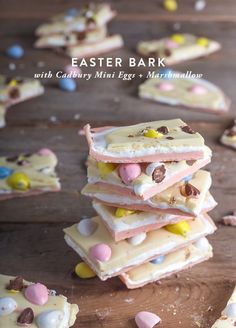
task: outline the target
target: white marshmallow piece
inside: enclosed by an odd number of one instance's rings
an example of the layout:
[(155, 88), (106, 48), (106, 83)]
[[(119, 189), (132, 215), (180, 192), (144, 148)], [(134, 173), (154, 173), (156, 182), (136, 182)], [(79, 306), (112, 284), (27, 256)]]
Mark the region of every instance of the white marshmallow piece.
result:
[(17, 303), (16, 302), (13, 298), (9, 297), (4, 297), (0, 298), (0, 317), (2, 316), (6, 316), (10, 314), (15, 311), (17, 307)]

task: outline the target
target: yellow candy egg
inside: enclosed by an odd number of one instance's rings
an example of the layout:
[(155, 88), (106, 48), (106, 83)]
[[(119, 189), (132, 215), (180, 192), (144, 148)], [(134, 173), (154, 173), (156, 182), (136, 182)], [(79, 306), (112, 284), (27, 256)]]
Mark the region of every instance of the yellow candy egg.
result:
[(109, 174), (115, 170), (116, 166), (115, 164), (111, 163), (98, 162), (97, 165), (99, 172), (100, 176), (103, 177), (104, 177)]
[(92, 269), (84, 262), (80, 262), (82, 263), (78, 263), (75, 268), (75, 272), (77, 276), (83, 279), (86, 279), (95, 277), (96, 275)]
[(15, 87), (17, 85), (17, 81), (14, 79), (12, 79), (8, 84), (8, 86), (13, 87)]
[(197, 39), (197, 44), (204, 47), (208, 47), (209, 43), (209, 39), (205, 38), (206, 37), (202, 37)]
[(185, 37), (181, 34), (174, 34), (171, 36), (171, 40), (179, 44), (183, 44), (185, 41)]
[(163, 4), (164, 8), (168, 11), (171, 11), (172, 12), (177, 10), (178, 6), (177, 2), (174, 0), (164, 0)]
[(190, 227), (189, 223), (185, 221), (181, 221), (181, 222), (174, 224), (170, 224), (166, 226), (165, 227), (166, 230), (172, 233), (186, 237), (187, 233), (190, 229)]
[(163, 134), (153, 129), (150, 129), (144, 133), (144, 136), (150, 138), (160, 138), (164, 135)]
[(13, 189), (24, 191), (28, 190), (30, 187), (30, 180), (28, 176), (26, 174), (18, 172), (15, 172), (8, 177), (7, 182), (9, 186)]
[(130, 210), (123, 208), (117, 208), (115, 212), (115, 216), (119, 218), (130, 215), (135, 213), (135, 211), (134, 210)]

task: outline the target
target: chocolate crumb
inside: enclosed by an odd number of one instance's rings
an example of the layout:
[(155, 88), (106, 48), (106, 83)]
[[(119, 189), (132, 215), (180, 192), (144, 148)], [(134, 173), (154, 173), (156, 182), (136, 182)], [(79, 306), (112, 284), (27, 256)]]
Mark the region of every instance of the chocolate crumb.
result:
[(86, 37), (86, 32), (84, 31), (80, 31), (82, 32), (79, 32), (76, 34), (78, 42), (79, 41), (81, 41), (85, 39)]
[(181, 129), (183, 132), (190, 134), (195, 134), (195, 130), (194, 132), (191, 127), (187, 125), (186, 126), (182, 126)]
[(171, 197), (168, 203), (170, 204), (168, 205), (173, 205), (177, 202), (176, 201), (175, 197)]
[(128, 135), (129, 138), (134, 137), (134, 135)]
[(191, 253), (189, 249), (186, 249), (185, 252), (185, 260), (186, 260), (190, 257)]
[(153, 181), (156, 181), (154, 182), (159, 183), (163, 181), (165, 177), (166, 170), (164, 165), (162, 165), (160, 166), (155, 168), (153, 172), (152, 177)]
[(18, 156), (14, 156), (6, 158), (6, 161), (9, 162), (16, 162), (18, 160)]
[(21, 276), (17, 276), (15, 279), (11, 280), (10, 280), (9, 284), (6, 288), (7, 290), (11, 290), (20, 291), (24, 288), (23, 278)]
[(29, 164), (29, 161), (25, 160), (19, 160), (21, 161), (17, 161), (17, 165), (21, 166), (25, 166), (25, 165)]
[(32, 309), (30, 308), (25, 308), (21, 313), (17, 319), (17, 323), (21, 325), (29, 325), (33, 322), (34, 318), (34, 313)]
[(88, 17), (86, 21), (86, 23), (89, 27), (91, 25), (92, 26), (96, 25), (96, 22), (94, 18), (92, 17)]
[(20, 97), (20, 93), (18, 88), (12, 88), (9, 92), (9, 97), (12, 99), (16, 99)]
[(32, 153), (27, 153), (23, 154), (23, 156), (27, 158), (32, 156)]
[(170, 137), (166, 137), (166, 139), (170, 140), (174, 140), (174, 138), (169, 136)]
[(164, 55), (167, 57), (171, 56), (171, 54), (172, 54), (170, 50), (166, 48), (164, 51)]
[(186, 183), (186, 184), (181, 186), (180, 191), (182, 196), (187, 197), (195, 197), (199, 195), (200, 193), (200, 191), (195, 187), (191, 184), (190, 183)]
[(236, 136), (236, 130), (230, 129), (232, 130), (230, 130), (226, 132), (226, 136), (232, 137)]
[(158, 128), (157, 131), (157, 132), (161, 133), (165, 135), (168, 134), (169, 131), (167, 127), (166, 126), (162, 126)]
[(195, 160), (187, 160), (186, 163), (187, 165), (191, 166), (197, 161)]

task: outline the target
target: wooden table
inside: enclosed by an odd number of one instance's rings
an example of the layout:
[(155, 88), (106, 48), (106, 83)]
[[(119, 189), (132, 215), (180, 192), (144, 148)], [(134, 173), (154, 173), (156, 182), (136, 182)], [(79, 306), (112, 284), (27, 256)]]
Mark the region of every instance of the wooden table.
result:
[[(215, 38), (223, 44), (223, 50), (207, 58), (196, 60), (178, 65), (177, 69), (203, 73), (206, 78), (222, 87), (232, 101), (231, 111), (228, 116), (221, 117), (174, 108), (140, 100), (137, 96), (137, 87), (142, 80), (137, 79), (133, 81), (103, 80), (79, 81), (78, 92), (68, 93), (61, 91), (57, 86), (57, 80), (45, 80), (46, 92), (43, 96), (12, 107), (7, 114), (7, 127), (0, 131), (0, 143), (1, 155), (29, 151), (35, 151), (43, 147), (51, 147), (59, 157), (58, 171), (62, 184), (62, 192), (2, 202), (0, 206), (0, 272), (15, 275), (22, 274), (27, 280), (40, 281), (68, 296), (69, 301), (79, 303), (80, 313), (75, 327), (86, 328), (106, 327), (104, 328), (135, 327), (134, 316), (140, 310), (148, 310), (159, 314), (164, 321), (159, 327), (208, 328), (219, 315), (231, 292), (236, 280), (235, 228), (223, 226), (220, 222), (222, 215), (235, 209), (236, 183), (235, 169), (236, 159), (235, 152), (220, 145), (218, 140), (225, 127), (231, 123), (235, 113), (236, 94), (235, 89), (236, 59), (236, 1), (209, 0), (206, 10), (200, 13), (193, 10), (193, 1), (182, 0), (178, 13), (170, 14), (160, 8), (160, 2), (152, 0), (145, 1), (139, 0), (133, 1), (117, 0), (111, 2), (120, 14), (109, 26), (110, 31), (120, 33), (124, 36), (126, 47), (113, 54), (121, 57), (135, 56), (134, 49), (138, 41), (164, 36), (174, 31), (174, 23), (181, 23), (180, 31), (187, 31)], [(87, 153), (87, 146), (83, 137), (78, 136), (77, 132), (85, 123), (90, 122), (94, 126), (109, 124), (122, 124), (161, 119), (175, 118), (180, 117), (202, 133), (214, 153), (213, 160), (209, 168), (212, 174), (213, 182), (212, 192), (220, 205), (211, 213), (218, 226), (217, 232), (209, 238), (213, 245), (215, 254), (213, 259), (175, 277), (132, 291), (127, 290), (117, 278), (102, 283), (99, 279), (80, 280), (73, 277), (72, 270), (79, 260), (77, 256), (64, 242), (62, 228), (78, 221), (81, 215), (93, 215), (90, 200), (81, 196), (78, 192), (86, 182), (86, 173), (84, 163)], [(47, 0), (34, 1), (28, 0), (2, 0), (0, 8), (1, 34), (1, 51), (12, 43), (19, 42), (24, 46), (26, 53), (22, 60), (11, 60), (1, 53), (0, 58), (1, 73), (33, 77), (34, 73), (51, 69), (55, 71), (62, 68), (69, 60), (48, 50), (35, 50), (32, 46), (35, 39), (34, 30), (40, 23), (52, 15), (69, 7), (77, 6), (79, 1)], [(10, 71), (8, 67), (9, 63), (16, 63), (16, 71)], [(46, 63), (44, 68), (36, 67), (39, 61)]]

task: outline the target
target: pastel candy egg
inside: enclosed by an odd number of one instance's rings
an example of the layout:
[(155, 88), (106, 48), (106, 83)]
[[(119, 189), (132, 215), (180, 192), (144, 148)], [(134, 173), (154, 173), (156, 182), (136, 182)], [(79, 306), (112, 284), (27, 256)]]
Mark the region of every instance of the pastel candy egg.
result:
[(82, 219), (77, 225), (77, 229), (81, 235), (82, 234), (84, 236), (89, 236), (93, 234), (96, 230), (98, 226), (98, 224), (90, 219)]
[(171, 69), (165, 68), (163, 68), (159, 70), (159, 73), (160, 77), (166, 79), (171, 78), (172, 73), (173, 73)]
[(46, 148), (43, 148), (39, 150), (38, 153), (39, 155), (44, 156), (54, 155), (54, 154), (50, 149)]
[(24, 53), (24, 50), (20, 45), (16, 44), (11, 46), (6, 50), (7, 57), (8, 55), (11, 58), (18, 59), (22, 57), (23, 57)]
[(166, 225), (164, 228), (168, 231), (175, 234), (180, 235), (184, 237), (186, 237), (188, 231), (191, 229), (189, 223), (185, 221), (183, 221), (173, 224)]
[(204, 238), (201, 238), (195, 242), (195, 246), (200, 249), (200, 250), (205, 251), (209, 250), (209, 243), (207, 239), (203, 237)]
[(109, 245), (102, 243), (100, 243), (95, 245), (90, 248), (90, 256), (95, 259), (102, 262), (108, 262), (111, 257), (112, 251)]
[(121, 179), (125, 184), (129, 184), (130, 183), (138, 177), (141, 173), (141, 168), (139, 164), (121, 164), (118, 169), (119, 175)]
[(175, 88), (173, 84), (168, 82), (163, 82), (159, 84), (159, 89), (162, 91), (170, 91), (174, 89)]
[(170, 49), (174, 49), (178, 47), (179, 46), (178, 43), (177, 43), (174, 41), (170, 39), (169, 39), (165, 42), (165, 46)]
[(152, 264), (160, 264), (164, 261), (165, 257), (164, 255), (161, 255), (156, 258), (150, 261)]
[(176, 11), (178, 7), (178, 5), (176, 1), (177, 0), (164, 0), (163, 5), (166, 10), (172, 12)]
[(40, 283), (36, 283), (28, 286), (25, 291), (25, 296), (28, 301), (34, 304), (39, 305), (43, 305), (47, 303), (48, 301), (48, 290), (46, 286)]
[(142, 233), (141, 233), (135, 236), (128, 238), (128, 242), (134, 246), (141, 244), (146, 238), (146, 233), (144, 232)]
[(64, 316), (63, 312), (58, 310), (54, 310), (50, 311), (47, 311), (42, 313), (38, 315), (36, 319), (37, 327), (40, 328), (57, 328), (61, 327), (61, 324), (63, 320)]
[(130, 215), (134, 214), (136, 211), (132, 210), (130, 210), (123, 208), (117, 208), (115, 212), (115, 216), (118, 218), (119, 218)]
[(223, 311), (222, 314), (227, 316), (228, 317), (232, 318), (236, 318), (236, 303), (230, 303), (230, 305), (229, 303)]
[(0, 179), (3, 179), (7, 177), (12, 174), (13, 170), (9, 168), (5, 167), (0, 167)]
[(194, 94), (199, 95), (203, 95), (207, 93), (207, 89), (204, 87), (199, 85), (195, 85), (190, 88), (190, 92), (192, 92)]
[(86, 279), (95, 277), (96, 275), (92, 269), (84, 262), (80, 262), (82, 263), (78, 263), (75, 268), (75, 272), (77, 276), (83, 279)]
[(28, 176), (24, 173), (16, 172), (14, 173), (13, 173), (7, 178), (7, 182), (9, 186), (13, 189), (19, 190), (22, 191), (27, 191), (30, 187), (30, 180)]
[(197, 44), (203, 47), (208, 47), (209, 43), (209, 39), (204, 37), (200, 37), (202, 38), (198, 38), (196, 42)]
[(81, 73), (81, 69), (79, 67), (75, 67), (71, 65), (66, 65), (64, 68), (64, 72), (68, 74), (74, 74), (72, 73), (76, 74), (80, 74)]
[(144, 136), (150, 138), (161, 138), (163, 135), (164, 134), (160, 133), (157, 131), (153, 129), (150, 129), (144, 133)]
[(142, 311), (138, 313), (137, 314), (135, 317), (135, 323), (137, 324), (138, 328), (152, 328), (156, 325), (161, 322), (160, 316), (159, 318), (156, 314), (150, 312)]
[(97, 165), (99, 173), (102, 178), (107, 177), (105, 176), (111, 173), (115, 170), (116, 166), (115, 164), (111, 163), (98, 162)]
[(8, 315), (15, 311), (17, 307), (17, 303), (16, 302), (13, 298), (9, 297), (1, 297), (0, 300), (0, 317)]
[(185, 42), (185, 38), (184, 35), (180, 34), (174, 34), (171, 36), (171, 40), (179, 44), (183, 44)]
[(64, 90), (65, 91), (72, 92), (76, 90), (77, 86), (77, 85), (74, 79), (70, 78), (61, 78), (59, 81), (59, 85), (60, 89)]

